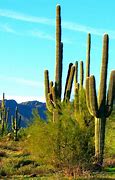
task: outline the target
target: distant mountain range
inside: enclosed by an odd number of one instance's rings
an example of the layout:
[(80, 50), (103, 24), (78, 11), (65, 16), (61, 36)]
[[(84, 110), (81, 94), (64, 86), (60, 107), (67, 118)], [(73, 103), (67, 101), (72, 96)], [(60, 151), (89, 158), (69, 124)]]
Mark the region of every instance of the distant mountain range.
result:
[(39, 114), (42, 119), (45, 119), (46, 117), (45, 113), (46, 109), (46, 104), (38, 101), (30, 101), (19, 103), (18, 103), (14, 100), (5, 100), (6, 108), (9, 108), (9, 123), (11, 123), (11, 119), (10, 117), (15, 114), (15, 108), (18, 107), (19, 112), (22, 118), (21, 125), (21, 127), (26, 127), (28, 124), (32, 119), (32, 111), (33, 109), (37, 109)]
[[(11, 124), (11, 116), (15, 114), (15, 108), (18, 107), (19, 112), (22, 118), (21, 125), (21, 127), (27, 127), (28, 123), (31, 122), (32, 118), (32, 111), (33, 109), (37, 109), (39, 114), (41, 118), (45, 120), (46, 118), (46, 113), (45, 115), (46, 109), (46, 104), (38, 101), (30, 101), (19, 103), (18, 103), (14, 100), (5, 100), (6, 108), (9, 108), (9, 124)], [(113, 109), (115, 110), (115, 102), (114, 100), (114, 105)], [(0, 102), (1, 104), (1, 99)]]

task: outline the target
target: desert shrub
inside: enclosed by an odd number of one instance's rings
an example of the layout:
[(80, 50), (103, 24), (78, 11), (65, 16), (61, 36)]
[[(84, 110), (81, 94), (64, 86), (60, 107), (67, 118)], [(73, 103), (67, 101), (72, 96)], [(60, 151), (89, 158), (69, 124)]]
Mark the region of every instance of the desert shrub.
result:
[(64, 168), (67, 167), (75, 167), (79, 166), (80, 168), (84, 168), (89, 167), (94, 150), (93, 145), (93, 134), (91, 129), (92, 127), (84, 125), (81, 126), (79, 122), (76, 119), (74, 115), (72, 102), (67, 104), (63, 104), (61, 107), (61, 114), (59, 114), (58, 119), (53, 123), (51, 119), (47, 119), (46, 121), (41, 120), (37, 112), (35, 110), (34, 113), (33, 122), (27, 129), (28, 134), (26, 142), (26, 147), (38, 161), (42, 164), (48, 164), (53, 165), (56, 167)]

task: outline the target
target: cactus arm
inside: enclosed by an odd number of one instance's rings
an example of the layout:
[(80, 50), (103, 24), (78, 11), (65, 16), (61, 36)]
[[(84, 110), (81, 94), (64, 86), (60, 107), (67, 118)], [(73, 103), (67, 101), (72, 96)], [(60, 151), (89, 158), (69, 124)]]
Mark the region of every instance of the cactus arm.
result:
[(80, 88), (83, 87), (84, 74), (83, 61), (80, 61)]
[(86, 58), (86, 77), (89, 77), (90, 75), (90, 57), (91, 43), (91, 35), (92, 34), (88, 33), (87, 43), (87, 47)]
[(74, 92), (75, 96), (78, 95), (79, 89), (79, 83), (75, 83), (77, 84), (74, 84)]
[(66, 92), (68, 83), (71, 70), (71, 68), (73, 64), (71, 63), (70, 62), (68, 69), (68, 71), (66, 81), (64, 93), (64, 99), (62, 100), (65, 100), (66, 96)]
[(90, 77), (87, 77), (86, 80), (86, 85), (85, 83), (86, 87), (86, 99), (87, 107), (89, 111), (89, 112), (93, 117), (93, 114), (91, 110), (90, 101), (90, 91), (89, 93), (90, 89), (89, 82), (90, 81)]
[(53, 81), (50, 81), (49, 86), (49, 92), (52, 93)]
[(9, 108), (7, 108), (6, 113), (6, 124), (8, 127), (8, 120), (9, 112)]
[(98, 117), (98, 106), (97, 102), (96, 87), (95, 82), (95, 78), (92, 74), (92, 76), (90, 76), (89, 81), (89, 93), (90, 105), (91, 111), (94, 117)]
[(18, 129), (20, 129), (21, 121), (21, 115), (19, 118), (18, 125)]
[(75, 64), (75, 69), (74, 82), (75, 84), (78, 83), (78, 61), (76, 61)]
[(71, 67), (71, 68), (68, 80), (67, 85), (67, 87), (65, 91), (66, 91), (65, 96), (65, 100), (68, 101), (69, 101), (71, 93), (73, 81), (74, 77), (75, 67), (74, 65), (72, 66)]
[(109, 85), (107, 96), (107, 103), (106, 107), (107, 111), (106, 109), (107, 114), (106, 112), (106, 117), (107, 117), (111, 114), (113, 107), (113, 101), (115, 98), (115, 70), (113, 70), (112, 72), (111, 70)]
[(55, 91), (55, 87), (53, 85), (52, 90), (52, 98), (55, 105), (56, 107), (56, 96)]
[(49, 111), (52, 112), (53, 106), (51, 102), (52, 98), (51, 95), (52, 97), (52, 93), (50, 92), (52, 88), (51, 87), (52, 83), (51, 82), (49, 86), (49, 74), (48, 70), (45, 70), (44, 73), (44, 77), (45, 91), (46, 105)]
[(108, 57), (108, 50), (109, 38), (107, 34), (105, 34), (103, 40), (103, 45), (102, 60), (101, 72), (100, 83), (99, 89), (98, 100), (98, 104), (100, 116), (104, 116), (105, 111), (106, 111), (105, 107), (106, 103), (106, 89), (107, 73)]
[(45, 70), (44, 73), (44, 78), (45, 92), (45, 96), (47, 102), (48, 93), (50, 92), (49, 83), (49, 74), (48, 70)]
[(63, 63), (62, 64), (63, 58), (63, 43), (61, 42), (60, 47), (61, 53), (60, 54), (60, 58), (59, 67), (60, 65), (59, 72), (59, 87), (60, 87), (59, 91), (60, 95), (59, 93), (59, 98), (61, 101), (62, 88), (62, 75)]
[(5, 109), (5, 93), (3, 93), (3, 97), (1, 107), (3, 109)]
[(74, 92), (75, 96), (74, 100), (74, 104), (75, 114), (78, 110), (79, 112), (79, 83), (75, 83), (77, 84), (74, 84)]
[(12, 114), (11, 118), (12, 128), (12, 130), (15, 128), (14, 123), (14, 116)]

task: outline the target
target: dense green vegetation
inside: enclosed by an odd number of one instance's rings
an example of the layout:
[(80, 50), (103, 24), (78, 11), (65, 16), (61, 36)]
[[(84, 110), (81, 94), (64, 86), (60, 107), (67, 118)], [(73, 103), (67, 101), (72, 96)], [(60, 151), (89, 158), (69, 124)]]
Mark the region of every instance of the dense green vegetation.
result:
[(93, 131), (94, 125), (93, 121), (90, 122), (90, 126), (86, 126), (84, 122), (78, 121), (74, 118), (71, 106), (74, 106), (69, 104), (68, 103), (68, 107), (63, 109), (63, 113), (61, 114), (58, 122), (53, 123), (51, 114), (48, 114), (48, 119), (45, 121), (41, 120), (35, 109), (33, 112), (33, 123), (29, 125), (28, 129), (21, 129), (19, 132), (19, 141), (14, 141), (13, 137), (5, 136), (0, 139), (0, 173), (1, 177), (6, 176), (10, 178), (13, 176), (16, 177), (26, 176), (28, 177), (32, 176), (43, 177), (47, 179), (53, 178), (57, 178), (68, 179), (69, 177), (84, 178), (95, 178), (97, 179), (102, 177), (105, 178), (115, 178), (115, 172), (114, 168), (115, 166), (115, 162), (113, 159), (115, 155), (114, 137), (114, 132), (115, 124), (114, 120), (115, 114), (115, 110), (112, 114), (109, 121), (107, 121), (105, 151), (105, 155), (104, 164), (103, 168), (102, 173), (96, 173), (93, 165), (94, 143), (93, 138), (94, 134)]

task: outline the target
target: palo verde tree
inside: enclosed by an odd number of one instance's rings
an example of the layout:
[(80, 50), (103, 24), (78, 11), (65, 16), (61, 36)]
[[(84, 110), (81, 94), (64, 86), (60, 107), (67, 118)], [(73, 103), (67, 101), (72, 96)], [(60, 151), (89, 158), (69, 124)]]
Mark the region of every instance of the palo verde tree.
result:
[(115, 97), (115, 70), (111, 71), (109, 84), (108, 91), (107, 90), (107, 76), (108, 58), (109, 40), (109, 36), (106, 34), (105, 33), (103, 40), (103, 46), (102, 59), (101, 72), (100, 79), (100, 83), (98, 95), (97, 97), (96, 93), (96, 89), (95, 78), (92, 74), (92, 76), (86, 75), (90, 77), (87, 77), (86, 80), (86, 100), (88, 109), (90, 113), (95, 119), (95, 154), (97, 163), (101, 166), (103, 162), (104, 146), (105, 134), (106, 118), (111, 114), (113, 106), (113, 101)]

